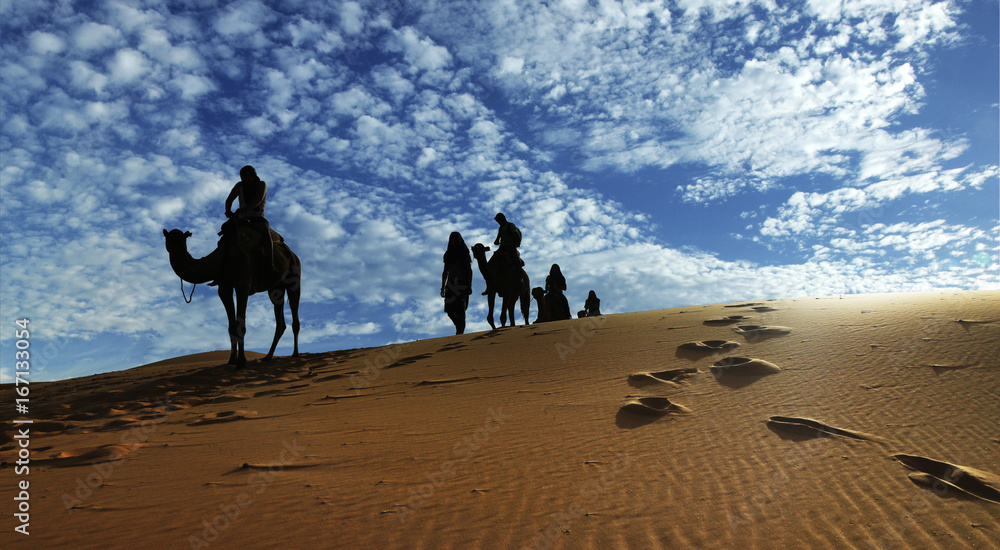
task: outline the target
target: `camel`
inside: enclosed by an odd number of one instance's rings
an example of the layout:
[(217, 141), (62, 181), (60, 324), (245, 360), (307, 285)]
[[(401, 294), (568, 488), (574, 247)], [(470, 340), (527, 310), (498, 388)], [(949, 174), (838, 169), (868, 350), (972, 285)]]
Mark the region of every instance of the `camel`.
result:
[[(183, 280), (193, 283), (202, 283), (210, 281), (218, 285), (218, 294), (226, 310), (231, 344), (231, 353), (228, 363), (238, 369), (245, 367), (247, 362), (244, 352), (244, 344), (246, 308), (249, 295), (267, 291), (274, 308), (276, 326), (274, 337), (269, 352), (263, 360), (268, 361), (272, 358), (278, 342), (286, 327), (283, 308), (286, 292), (291, 311), (294, 342), (293, 357), (298, 357), (298, 335), (300, 326), (298, 312), (300, 292), (301, 261), (284, 242), (274, 241), (273, 254), (275, 268), (280, 275), (272, 280), (262, 280), (254, 262), (249, 253), (240, 251), (238, 246), (220, 247), (201, 259), (194, 259), (188, 251), (186, 241), (192, 232), (183, 232), (178, 229), (168, 231), (163, 229), (172, 269)], [(234, 291), (236, 296), (235, 307), (233, 299)]]
[(495, 297), (498, 293), (502, 299), (500, 319), (502, 327), (506, 325), (506, 320), (509, 313), (510, 325), (515, 327), (515, 306), (519, 297), (522, 315), (525, 325), (529, 324), (530, 296), (530, 281), (523, 268), (512, 269), (499, 263), (490, 265), (486, 258), (486, 252), (491, 249), (478, 242), (470, 248), (486, 283), (489, 308), (488, 322), (495, 331), (494, 314)]

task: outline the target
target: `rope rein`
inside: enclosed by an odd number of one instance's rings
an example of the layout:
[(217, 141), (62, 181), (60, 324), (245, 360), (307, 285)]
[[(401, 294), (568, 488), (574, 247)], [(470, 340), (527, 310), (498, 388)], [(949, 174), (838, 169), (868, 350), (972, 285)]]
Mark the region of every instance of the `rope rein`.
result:
[(193, 299), (193, 296), (197, 283), (194, 284), (189, 298), (186, 294), (183, 287), (184, 279), (180, 278), (182, 294), (182, 297), (184, 297), (186, 303), (190, 304)]

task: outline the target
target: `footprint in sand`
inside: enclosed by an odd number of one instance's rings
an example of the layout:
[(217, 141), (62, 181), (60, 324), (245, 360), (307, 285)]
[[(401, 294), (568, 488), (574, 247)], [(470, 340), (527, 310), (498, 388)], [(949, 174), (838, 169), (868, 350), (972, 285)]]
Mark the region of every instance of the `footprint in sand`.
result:
[(95, 419), (99, 414), (92, 412), (81, 412), (63, 416), (56, 420), (69, 421), (87, 421)]
[(776, 365), (762, 359), (749, 358), (732, 356), (719, 360), (710, 367), (711, 371), (717, 376), (761, 376), (775, 374), (782, 370)]
[(387, 369), (395, 368), (410, 364), (415, 363), (423, 359), (433, 357), (434, 354), (430, 353), (427, 353), (418, 355), (411, 356), (400, 359), (384, 368)]
[(954, 489), (964, 494), (994, 503), (1000, 504), (1000, 476), (987, 472), (964, 466), (949, 463), (920, 456), (903, 454), (894, 454), (893, 458), (898, 459), (905, 467), (917, 471), (908, 476), (914, 483), (932, 487), (935, 493), (944, 496), (949, 488)]
[(837, 436), (858, 440), (877, 441), (877, 437), (861, 432), (833, 427), (812, 419), (806, 418), (778, 416), (771, 416), (767, 423), (768, 427), (779, 432), (815, 438)]
[(250, 469), (255, 470), (280, 471), (311, 468), (323, 466), (324, 462), (314, 461), (309, 462), (295, 463), (243, 463), (240, 468), (233, 471)]
[(80, 422), (75, 422), (57, 421), (54, 420), (50, 421), (36, 421), (31, 425), (31, 432), (56, 433), (65, 432), (80, 425)]
[(929, 368), (937, 375), (969, 368), (974, 368), (978, 367), (978, 364), (958, 364), (950, 365), (938, 364), (934, 364), (913, 366), (907, 366), (907, 368)]
[(202, 416), (197, 420), (187, 424), (190, 426), (197, 426), (237, 421), (240, 420), (257, 418), (259, 413), (255, 411), (241, 410), (236, 411), (223, 411), (215, 413), (209, 413)]
[(225, 403), (239, 401), (252, 398), (254, 396), (248, 393), (242, 394), (225, 394), (211, 399), (207, 402), (214, 403)]
[(761, 325), (740, 325), (733, 331), (746, 336), (777, 336), (789, 334), (792, 330), (791, 328), (783, 326), (771, 325), (767, 326)]
[(703, 324), (711, 326), (723, 325), (727, 325), (736, 323), (742, 321), (749, 320), (749, 317), (744, 316), (740, 315), (734, 315), (720, 318), (716, 318), (710, 319), (703, 321)]
[(438, 352), (444, 352), (457, 350), (466, 347), (466, 343), (461, 342), (454, 343), (448, 344), (438, 349)]
[(345, 378), (349, 377), (350, 375), (359, 374), (361, 371), (353, 370), (355, 371), (334, 374), (319, 378), (316, 379), (315, 382), (323, 382)]
[(57, 467), (67, 467), (89, 465), (96, 463), (115, 461), (122, 459), (141, 448), (143, 444), (137, 443), (133, 444), (113, 444), (94, 447), (79, 448), (61, 452), (49, 459), (44, 459), (36, 461), (41, 465), (49, 465)]
[(716, 352), (729, 350), (740, 346), (740, 343), (723, 340), (708, 340), (706, 341), (695, 341), (682, 344), (677, 348), (680, 350), (711, 353)]
[(124, 418), (117, 418), (106, 423), (97, 428), (99, 431), (112, 430), (138, 424), (142, 421), (134, 417), (126, 417)]
[(642, 396), (629, 396), (625, 402), (621, 405), (620, 410), (622, 411), (645, 416), (660, 416), (668, 414), (688, 414), (692, 411), (683, 406), (672, 402), (666, 397)]
[(684, 379), (695, 375), (699, 372), (697, 368), (683, 368), (681, 369), (673, 369), (656, 372), (643, 372), (630, 374), (628, 378), (630, 384), (640, 386), (650, 384), (669, 383), (676, 384)]
[(443, 379), (431, 380), (423, 380), (413, 385), (415, 386), (435, 386), (447, 384), (457, 383), (481, 379), (481, 377), (466, 377), (464, 378)]

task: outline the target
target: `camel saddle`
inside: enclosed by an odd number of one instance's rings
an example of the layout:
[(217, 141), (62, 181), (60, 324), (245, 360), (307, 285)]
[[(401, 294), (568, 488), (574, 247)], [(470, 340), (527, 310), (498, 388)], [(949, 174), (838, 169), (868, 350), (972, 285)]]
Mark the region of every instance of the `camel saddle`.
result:
[[(232, 246), (241, 252), (251, 255), (251, 261), (255, 263), (261, 260), (264, 252), (262, 245), (263, 237), (260, 232), (244, 220), (233, 218), (223, 223), (222, 229), (218, 234), (220, 238), (218, 245), (221, 249), (225, 250)], [(275, 249), (284, 243), (283, 236), (273, 229), (269, 227), (270, 238)], [(217, 286), (217, 281), (212, 281), (207, 286)]]
[[(234, 222), (235, 218), (223, 223), (222, 230), (217, 234), (222, 237), (219, 242), (219, 247), (227, 247), (234, 241), (238, 251), (246, 253), (250, 253), (258, 249), (262, 242), (263, 236), (259, 231), (243, 220), (238, 220)], [(283, 237), (274, 229), (269, 227), (269, 231), (271, 240), (274, 245), (284, 243)], [(231, 234), (235, 225), (235, 235)]]
[(501, 247), (488, 259), (488, 264), (493, 265), (506, 265), (512, 267), (523, 267), (525, 264), (515, 249), (505, 247)]

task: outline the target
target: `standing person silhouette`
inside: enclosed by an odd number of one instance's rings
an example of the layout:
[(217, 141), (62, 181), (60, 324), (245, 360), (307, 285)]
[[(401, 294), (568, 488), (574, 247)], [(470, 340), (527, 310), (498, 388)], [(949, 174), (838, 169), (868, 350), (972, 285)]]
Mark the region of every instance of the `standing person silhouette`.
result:
[[(236, 183), (227, 198), (225, 205), (227, 218), (234, 217), (238, 220), (247, 224), (259, 234), (262, 240), (261, 244), (264, 254), (265, 263), (264, 267), (270, 271), (270, 279), (276, 275), (273, 259), (273, 245), (271, 237), (269, 224), (264, 216), (267, 197), (267, 184), (260, 179), (252, 166), (247, 165), (240, 169), (241, 181)], [(234, 213), (231, 209), (233, 202), (238, 199), (239, 206)]]
[(566, 281), (558, 264), (553, 264), (550, 269), (550, 274), (546, 277), (545, 288), (546, 293), (545, 298), (548, 307), (549, 319), (554, 321), (559, 320), (570, 319), (571, 315), (569, 305), (564, 293), (567, 288)]
[(463, 334), (465, 329), (465, 315), (472, 290), (472, 260), (469, 249), (459, 232), (451, 232), (448, 246), (443, 258), (444, 264), (442, 275), (441, 297), (445, 299), (444, 309), (455, 325), (457, 334)]

